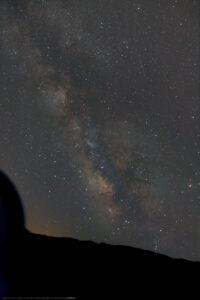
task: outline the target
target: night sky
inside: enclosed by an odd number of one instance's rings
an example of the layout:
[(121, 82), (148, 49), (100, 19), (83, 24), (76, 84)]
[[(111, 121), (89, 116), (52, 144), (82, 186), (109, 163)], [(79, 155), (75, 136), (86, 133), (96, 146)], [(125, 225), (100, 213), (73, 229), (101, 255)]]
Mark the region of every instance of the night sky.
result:
[(200, 2), (196, 0), (124, 0), (47, 0), (34, 0), (18, 1), (0, 0), (0, 168), (7, 173), (16, 185), (23, 200), (27, 227), (33, 232), (57, 236), (73, 237), (78, 239), (134, 246), (155, 251), (175, 257), (182, 257), (194, 260), (200, 260), (200, 159), (199, 82), (199, 10)]

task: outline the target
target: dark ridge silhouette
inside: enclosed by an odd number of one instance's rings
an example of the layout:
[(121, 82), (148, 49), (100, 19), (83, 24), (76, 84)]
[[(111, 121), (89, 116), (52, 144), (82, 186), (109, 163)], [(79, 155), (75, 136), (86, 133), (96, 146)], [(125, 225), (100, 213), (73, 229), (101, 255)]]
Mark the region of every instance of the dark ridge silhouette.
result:
[(132, 300), (146, 296), (162, 299), (166, 296), (171, 297), (183, 295), (189, 295), (191, 299), (193, 293), (198, 290), (200, 263), (181, 259), (174, 259), (167, 256), (144, 250), (126, 246), (120, 246), (110, 245), (103, 243), (99, 244), (91, 241), (81, 241), (71, 238), (62, 238), (50, 237), (29, 232), (24, 225), (24, 217), (23, 210), (18, 193), (11, 182), (2, 171), (0, 174), (0, 269), (0, 296), (37, 297), (45, 297), (49, 296), (58, 297), (71, 297), (91, 299), (95, 299), (99, 298), (104, 299), (111, 297), (114, 299), (119, 296), (123, 299), (128, 299), (128, 294)]

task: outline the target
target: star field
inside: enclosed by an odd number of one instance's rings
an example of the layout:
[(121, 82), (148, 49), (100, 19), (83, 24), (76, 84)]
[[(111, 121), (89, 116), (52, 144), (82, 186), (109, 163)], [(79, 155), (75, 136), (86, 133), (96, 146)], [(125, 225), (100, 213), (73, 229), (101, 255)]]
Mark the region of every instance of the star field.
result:
[(0, 166), (14, 181), (22, 197), (25, 210), (27, 228), (34, 232), (58, 236), (65, 236), (144, 248), (177, 257), (199, 260), (200, 240), (200, 176), (199, 83), (199, 2), (195, 0), (137, 1), (102, 0), (66, 1), (59, 0), (37, 1), (2, 1), (0, 3), (1, 24), (0, 105), (0, 123), (1, 131), (0, 148)]

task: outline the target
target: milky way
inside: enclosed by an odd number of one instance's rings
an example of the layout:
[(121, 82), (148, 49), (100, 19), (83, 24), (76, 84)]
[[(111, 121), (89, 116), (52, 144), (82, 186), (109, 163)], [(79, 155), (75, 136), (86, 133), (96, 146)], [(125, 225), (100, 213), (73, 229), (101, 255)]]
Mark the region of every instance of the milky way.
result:
[(138, 1), (101, 0), (67, 1), (54, 0), (42, 1), (8, 1), (0, 1), (1, 25), (1, 92), (0, 114), (1, 136), (0, 166), (14, 181), (21, 195), (26, 214), (27, 227), (34, 232), (51, 235), (72, 237), (145, 248), (177, 257), (200, 259), (200, 190), (199, 98), (199, 2), (194, 0)]

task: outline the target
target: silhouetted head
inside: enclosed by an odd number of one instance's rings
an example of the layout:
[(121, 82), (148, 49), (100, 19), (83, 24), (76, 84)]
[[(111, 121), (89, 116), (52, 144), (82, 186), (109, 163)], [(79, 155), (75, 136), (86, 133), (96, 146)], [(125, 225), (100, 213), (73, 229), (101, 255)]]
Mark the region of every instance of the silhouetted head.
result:
[(16, 189), (8, 177), (0, 170), (0, 257), (7, 243), (11, 240), (13, 241), (17, 239), (19, 235), (23, 232), (24, 228), (24, 217), (23, 208), (20, 199), (20, 197)]

